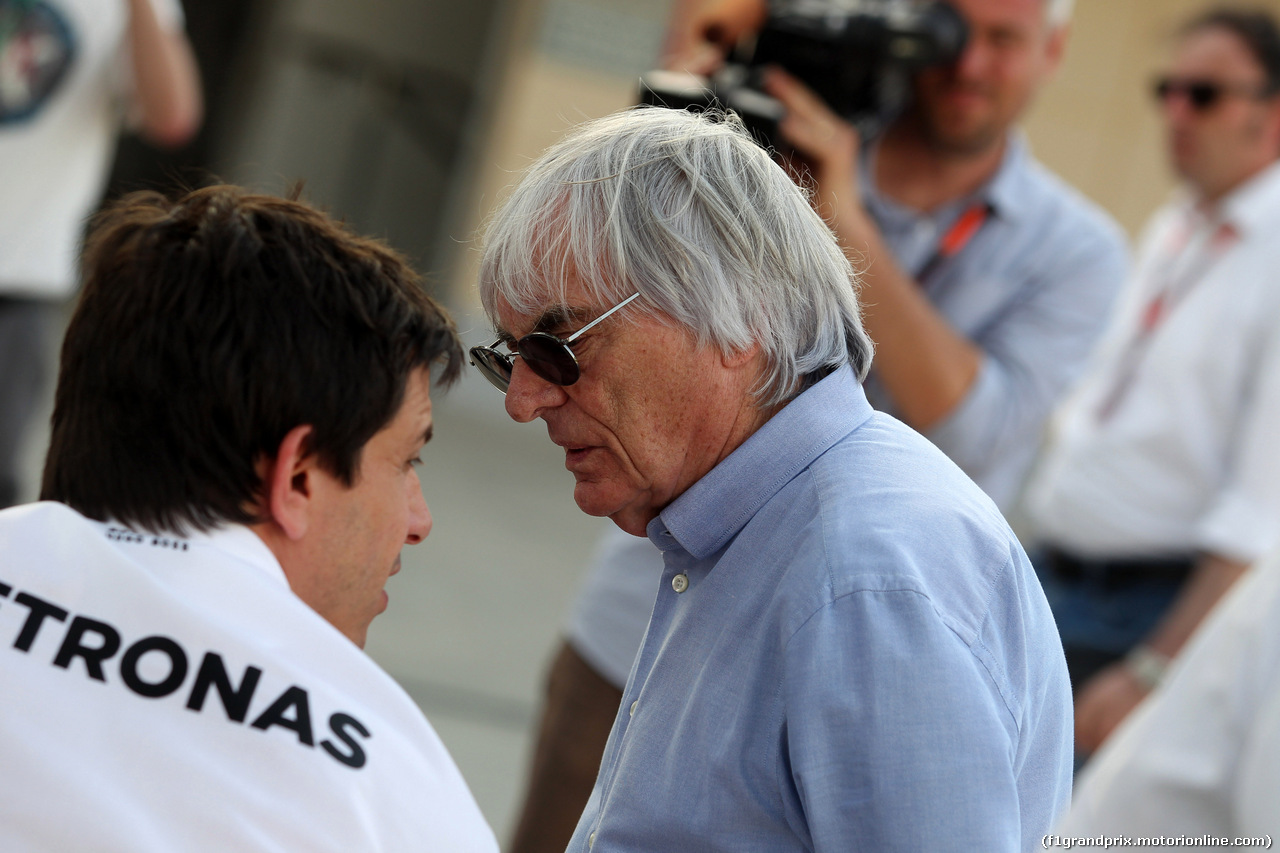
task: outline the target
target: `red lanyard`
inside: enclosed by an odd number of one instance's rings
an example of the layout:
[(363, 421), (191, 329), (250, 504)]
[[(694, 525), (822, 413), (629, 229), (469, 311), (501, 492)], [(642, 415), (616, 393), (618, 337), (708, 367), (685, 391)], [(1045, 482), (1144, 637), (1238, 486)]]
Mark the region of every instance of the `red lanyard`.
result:
[(1117, 364), (1116, 378), (1111, 388), (1097, 408), (1097, 417), (1100, 422), (1107, 420), (1116, 410), (1130, 388), (1157, 329), (1198, 282), (1202, 280), (1212, 265), (1238, 238), (1238, 231), (1227, 222), (1217, 226), (1201, 247), (1197, 257), (1183, 268), (1181, 275), (1173, 274), (1172, 268), (1182, 252), (1186, 251), (1188, 238), (1184, 230), (1175, 235), (1177, 246), (1157, 278), (1165, 281), (1148, 302), (1139, 318), (1139, 324)]
[(962, 213), (942, 237), (936, 250), (915, 276), (917, 283), (924, 284), (938, 269), (945, 262), (956, 255), (966, 247), (988, 219), (992, 211), (991, 205), (984, 200), (973, 204)]

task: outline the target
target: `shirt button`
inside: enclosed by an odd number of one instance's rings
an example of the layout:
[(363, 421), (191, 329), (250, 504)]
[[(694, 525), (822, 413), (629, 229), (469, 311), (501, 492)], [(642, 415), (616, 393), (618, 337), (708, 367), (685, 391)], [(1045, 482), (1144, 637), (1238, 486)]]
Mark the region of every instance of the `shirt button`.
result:
[(678, 594), (684, 592), (688, 587), (688, 576), (682, 573), (674, 576), (671, 583), (673, 590)]
[(631, 704), (629, 711), (629, 716), (634, 716), (635, 713), (638, 706), (638, 699)]
[(593, 848), (596, 835), (594, 831), (589, 835), (588, 841), (588, 845), (589, 849)]

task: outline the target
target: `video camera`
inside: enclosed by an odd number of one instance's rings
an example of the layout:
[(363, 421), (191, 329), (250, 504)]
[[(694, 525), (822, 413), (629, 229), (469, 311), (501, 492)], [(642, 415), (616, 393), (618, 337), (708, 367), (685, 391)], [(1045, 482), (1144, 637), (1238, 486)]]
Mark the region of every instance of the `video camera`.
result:
[(922, 69), (955, 61), (962, 53), (969, 31), (961, 14), (945, 0), (791, 0), (775, 5), (751, 46), (738, 45), (730, 59), (710, 78), (681, 72), (651, 71), (641, 76), (640, 104), (699, 110), (714, 107), (735, 110), (762, 146), (776, 146), (777, 127), (785, 112), (781, 104), (762, 90), (759, 73), (764, 66), (776, 64), (808, 85), (837, 113), (855, 125), (864, 139), (875, 136), (905, 107), (910, 97), (912, 76)]

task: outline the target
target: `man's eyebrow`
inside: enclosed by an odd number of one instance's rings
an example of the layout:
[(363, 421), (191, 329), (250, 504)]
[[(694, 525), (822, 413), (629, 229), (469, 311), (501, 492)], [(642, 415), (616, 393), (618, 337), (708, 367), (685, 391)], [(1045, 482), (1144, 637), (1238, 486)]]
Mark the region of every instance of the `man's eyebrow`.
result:
[[(571, 307), (563, 305), (554, 305), (546, 308), (538, 315), (531, 328), (531, 332), (549, 332), (569, 324), (580, 325), (586, 322), (594, 314), (593, 309), (585, 307)], [(495, 332), (502, 343), (514, 343), (516, 339), (514, 335), (500, 326), (496, 326)]]

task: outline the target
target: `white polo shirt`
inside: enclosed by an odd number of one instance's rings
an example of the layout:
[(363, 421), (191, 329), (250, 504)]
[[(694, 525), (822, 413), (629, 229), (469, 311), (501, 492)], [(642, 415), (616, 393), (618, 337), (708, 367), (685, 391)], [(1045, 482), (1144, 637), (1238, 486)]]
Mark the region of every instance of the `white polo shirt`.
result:
[(1027, 507), (1042, 540), (1085, 557), (1148, 557), (1204, 551), (1250, 563), (1280, 544), (1280, 330), (1280, 164), (1271, 166), (1223, 200), (1215, 216), (1204, 216), (1187, 200), (1162, 210), (1148, 229), (1134, 277), (1091, 370), (1064, 409), (1042, 466), (1028, 486)]
[(102, 851), (497, 851), (496, 842), (450, 756), (411, 698), (355, 645), (293, 594), (273, 554), (250, 529), (232, 525), (211, 535), (155, 536), (89, 520), (59, 503), (41, 503), (0, 511), (0, 728), (0, 849), (7, 851), (89, 850)]

